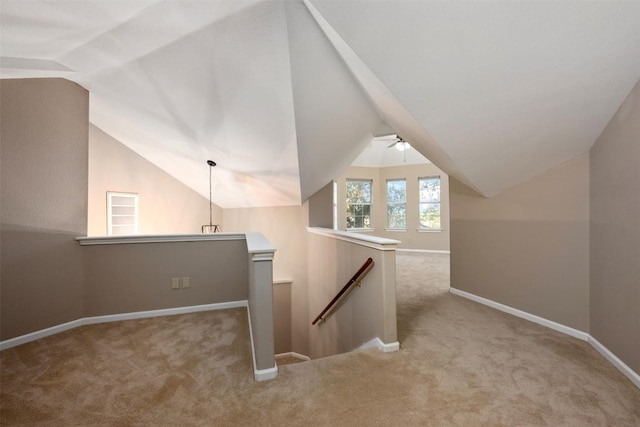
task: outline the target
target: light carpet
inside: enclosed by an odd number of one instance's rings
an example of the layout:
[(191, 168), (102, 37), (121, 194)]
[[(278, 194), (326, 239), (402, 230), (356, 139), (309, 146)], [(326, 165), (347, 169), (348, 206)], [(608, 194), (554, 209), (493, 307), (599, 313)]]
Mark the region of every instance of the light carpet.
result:
[(402, 350), (395, 353), (366, 350), (281, 367), (277, 379), (260, 383), (253, 380), (246, 310), (236, 309), (87, 326), (0, 352), (0, 421), (1, 425), (74, 426), (478, 426), (640, 426), (640, 390), (585, 342), (447, 293), (449, 278), (449, 255), (433, 254), (398, 255), (398, 332)]

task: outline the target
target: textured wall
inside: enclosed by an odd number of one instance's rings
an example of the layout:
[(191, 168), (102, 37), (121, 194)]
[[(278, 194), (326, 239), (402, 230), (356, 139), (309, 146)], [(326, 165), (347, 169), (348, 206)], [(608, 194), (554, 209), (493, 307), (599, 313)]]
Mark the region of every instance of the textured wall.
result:
[[(328, 237), (310, 232), (308, 236), (308, 280), (309, 316), (305, 323), (309, 331), (309, 356), (314, 359), (351, 351), (377, 337), (387, 344), (397, 342), (395, 288), (395, 251), (382, 251), (336, 238)], [(338, 303), (337, 308), (323, 323), (310, 324), (345, 285), (369, 257), (373, 258), (374, 265), (365, 276), (361, 277), (362, 287), (354, 286), (352, 292)]]
[(309, 211), (309, 226), (328, 228), (333, 228), (333, 180), (317, 192), (308, 199)]
[[(89, 183), (88, 216), (88, 236), (102, 236), (107, 234), (106, 203), (106, 191), (139, 193), (139, 234), (179, 234), (200, 233), (202, 225), (209, 223), (209, 200), (204, 197), (131, 150), (95, 126), (89, 125)], [(222, 209), (214, 205), (213, 216), (215, 224), (222, 225)], [(202, 168), (208, 168), (203, 158)]]
[(451, 287), (495, 301), (585, 332), (589, 330), (589, 156), (584, 154), (537, 177), (507, 190), (492, 198), (483, 198), (453, 178), (450, 183), (451, 221)]
[[(87, 289), (85, 317), (189, 306), (244, 300), (248, 299), (247, 250), (245, 240), (226, 241), (154, 243), (84, 246)], [(172, 279), (190, 277), (190, 288), (176, 290), (172, 289)]]
[(640, 372), (640, 83), (634, 89), (612, 119), (590, 152), (591, 168), (590, 238), (591, 258), (590, 268), (591, 312), (590, 333), (594, 337), (636, 372)]
[[(276, 249), (273, 264), (274, 281), (291, 280), (291, 285), (275, 285), (279, 288), (274, 293), (274, 317), (277, 327), (274, 332), (278, 353), (294, 351), (303, 354), (308, 354), (308, 339), (306, 323), (307, 316), (307, 229), (309, 214), (307, 205), (299, 206), (231, 209), (225, 209), (223, 213), (226, 232), (261, 232)], [(289, 293), (282, 287), (290, 287)]]
[(76, 84), (62, 79), (0, 80), (2, 121), (1, 126), (1, 207), (2, 229), (1, 247), (2, 255), (1, 285), (1, 336), (3, 340), (73, 320), (82, 316), (84, 285), (81, 248), (74, 239), (87, 233), (87, 186), (88, 92)]

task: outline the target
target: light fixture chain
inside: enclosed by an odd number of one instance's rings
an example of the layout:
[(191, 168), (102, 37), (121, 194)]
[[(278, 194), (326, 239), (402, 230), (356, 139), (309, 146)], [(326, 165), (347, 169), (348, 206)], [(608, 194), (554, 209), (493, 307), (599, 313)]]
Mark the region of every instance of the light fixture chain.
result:
[(209, 178), (210, 184), (209, 188), (210, 212), (210, 224), (208, 225), (212, 226), (213, 225), (212, 220), (212, 167), (211, 164), (209, 169), (210, 171)]

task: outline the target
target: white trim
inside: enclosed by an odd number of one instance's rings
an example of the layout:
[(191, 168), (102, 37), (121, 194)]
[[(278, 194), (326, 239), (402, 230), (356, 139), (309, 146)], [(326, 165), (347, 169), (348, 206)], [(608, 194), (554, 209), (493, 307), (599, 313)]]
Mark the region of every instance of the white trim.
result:
[(240, 233), (217, 233), (213, 234), (186, 234), (164, 235), (148, 235), (126, 236), (111, 236), (89, 237), (77, 237), (76, 240), (83, 246), (99, 245), (120, 244), (155, 243), (180, 242), (208, 241), (245, 240), (247, 235)]
[(540, 317), (472, 294), (454, 288), (450, 288), (451, 293), (488, 306), (507, 313), (539, 324), (560, 332), (588, 342), (595, 349), (630, 380), (636, 387), (640, 388), (640, 376), (595, 338), (589, 334), (549, 320)]
[(0, 351), (40, 339), (82, 326), (83, 319), (79, 319), (73, 321), (51, 327), (13, 338), (8, 340), (0, 341)]
[(593, 347), (612, 364), (628, 378), (629, 378), (636, 387), (640, 388), (640, 376), (602, 344), (596, 339), (593, 336), (589, 335), (588, 340), (589, 344)]
[(390, 233), (397, 232), (406, 232), (409, 230), (405, 228), (403, 229), (397, 229), (389, 228), (385, 228), (386, 233), (387, 232), (392, 232)]
[(398, 341), (391, 343), (385, 343), (379, 338), (377, 337), (359, 346), (356, 350), (363, 350), (367, 349), (376, 348), (386, 353), (398, 351), (400, 347), (400, 345)]
[(250, 309), (251, 308), (247, 307), (247, 312), (249, 329), (250, 339), (251, 350), (252, 358), (252, 362), (254, 374), (254, 379), (256, 379), (257, 365), (255, 354), (255, 349), (253, 336)]
[(560, 324), (555, 322), (511, 307), (473, 294), (451, 287), (450, 291), (452, 294), (460, 296), (496, 309), (530, 321), (582, 340), (587, 341), (589, 336), (588, 333)]
[(259, 253), (271, 253), (276, 251), (276, 249), (261, 233), (255, 232), (245, 233), (245, 237), (247, 242), (248, 253), (254, 254)]
[(400, 343), (397, 341), (391, 343), (387, 343), (381, 342), (380, 350), (381, 350), (385, 353), (394, 352), (399, 351), (400, 347)]
[(276, 378), (278, 373), (278, 369), (277, 364), (272, 368), (265, 369), (259, 370), (255, 370), (254, 373), (254, 379), (257, 381), (264, 381), (271, 380)]
[(406, 252), (427, 253), (431, 253), (446, 254), (450, 254), (450, 250), (437, 250), (417, 249), (405, 249), (399, 248), (395, 250), (398, 252)]
[(207, 311), (212, 311), (233, 308), (248, 307), (247, 300), (235, 301), (192, 306), (146, 311), (117, 314), (82, 318), (69, 322), (20, 336), (0, 342), (0, 351), (56, 334), (85, 325), (105, 323), (128, 320), (183, 314)]
[(274, 252), (270, 252), (266, 253), (250, 253), (252, 262), (256, 262), (269, 261), (273, 261), (274, 257)]
[(247, 311), (249, 328), (252, 359), (254, 378), (257, 381), (264, 381), (276, 378), (278, 372), (278, 368), (276, 363), (274, 362), (274, 368), (263, 369), (261, 370), (257, 369), (257, 365), (255, 348), (251, 320), (250, 309), (247, 305)]
[(375, 232), (375, 229), (373, 228), (347, 228), (346, 227), (345, 232), (352, 233), (370, 233)]
[(279, 279), (273, 281), (273, 285), (283, 285), (287, 284), (289, 285), (293, 284), (293, 279)]
[[(134, 230), (133, 233), (126, 233), (137, 235), (139, 231), (139, 193), (125, 192), (106, 191), (107, 199), (107, 234), (110, 236), (114, 235), (113, 232), (114, 226), (117, 228), (121, 226), (129, 227), (133, 226)], [(113, 207), (134, 207), (134, 213), (126, 215), (113, 213)], [(113, 224), (113, 217), (132, 217), (134, 224)], [(114, 205), (113, 200), (114, 197), (126, 198), (133, 199), (133, 205)]]
[(445, 230), (443, 229), (437, 229), (421, 228), (417, 228), (416, 231), (420, 233), (437, 233), (442, 232)]
[(305, 355), (294, 352), (285, 352), (287, 353), (282, 353), (275, 355), (276, 362), (279, 359), (281, 359), (289, 357), (295, 358), (302, 361), (310, 361), (311, 359), (310, 357)]
[(355, 244), (383, 251), (395, 251), (397, 245), (401, 243), (400, 241), (396, 240), (373, 236), (369, 236), (353, 232), (348, 232), (318, 227), (307, 227), (307, 232), (344, 241)]
[(119, 321), (139, 319), (184, 314), (227, 309), (245, 307), (249, 306), (247, 300), (246, 300), (191, 306), (136, 312), (99, 316), (84, 318), (81, 324), (85, 325), (114, 322)]

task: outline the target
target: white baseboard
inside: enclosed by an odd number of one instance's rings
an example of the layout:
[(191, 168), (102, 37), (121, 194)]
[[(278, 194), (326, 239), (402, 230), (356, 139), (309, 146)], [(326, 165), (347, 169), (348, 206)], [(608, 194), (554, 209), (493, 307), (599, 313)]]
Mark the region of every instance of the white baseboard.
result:
[(449, 288), (451, 293), (491, 307), (496, 309), (550, 328), (557, 331), (574, 337), (586, 341), (600, 353), (612, 364), (627, 377), (640, 389), (640, 376), (591, 335), (587, 333), (540, 317), (473, 294), (453, 288)]
[(248, 306), (247, 300), (227, 302), (201, 305), (155, 310), (101, 316), (89, 317), (83, 319), (83, 325), (114, 322), (118, 321), (138, 319), (154, 317), (167, 316), (192, 313), (244, 307)]
[(79, 319), (73, 321), (58, 325), (38, 331), (37, 331), (0, 342), (0, 351), (14, 347), (43, 338), (73, 329), (83, 325), (83, 319)]
[(273, 368), (266, 369), (260, 370), (255, 370), (254, 373), (254, 379), (257, 381), (264, 381), (271, 380), (277, 377), (278, 372), (278, 368), (276, 364)]
[(628, 378), (640, 389), (640, 375), (639, 375), (603, 345), (596, 339), (590, 335), (588, 341), (596, 350), (619, 370)]
[(296, 359), (304, 361), (309, 361), (312, 359), (308, 356), (304, 355), (294, 352), (288, 352), (284, 353), (281, 353), (274, 356), (276, 360), (285, 358), (290, 357), (296, 358)]
[(396, 252), (406, 252), (423, 253), (427, 253), (446, 254), (450, 254), (450, 250), (437, 250), (417, 249), (404, 249), (398, 248), (397, 247)]
[(85, 325), (114, 322), (120, 321), (183, 314), (243, 307), (249, 306), (247, 300), (236, 301), (174, 308), (108, 315), (82, 318), (62, 324), (0, 342), (0, 351), (56, 334)]
[(585, 341), (588, 341), (588, 333), (560, 324), (555, 322), (509, 306), (460, 290), (454, 288), (450, 288), (451, 293), (510, 314), (541, 325)]
[(274, 363), (274, 367), (261, 370), (257, 368), (256, 354), (255, 349), (250, 310), (250, 309), (247, 305), (247, 311), (249, 328), (250, 340), (254, 378), (257, 381), (263, 381), (270, 380), (276, 378), (278, 371), (277, 364)]
[(377, 337), (363, 344), (356, 349), (359, 350), (363, 350), (372, 348), (376, 348), (386, 353), (398, 351), (400, 347), (400, 345), (398, 341), (391, 343), (384, 343), (381, 339)]

